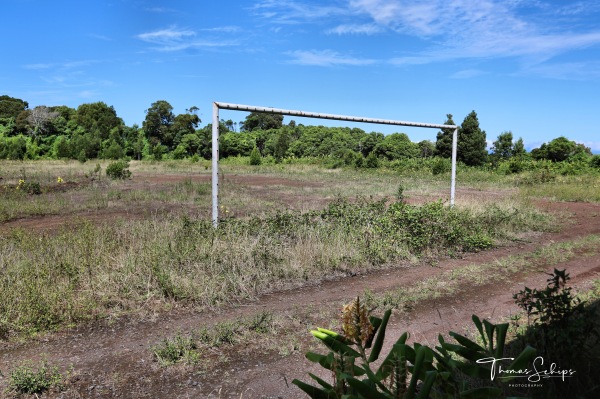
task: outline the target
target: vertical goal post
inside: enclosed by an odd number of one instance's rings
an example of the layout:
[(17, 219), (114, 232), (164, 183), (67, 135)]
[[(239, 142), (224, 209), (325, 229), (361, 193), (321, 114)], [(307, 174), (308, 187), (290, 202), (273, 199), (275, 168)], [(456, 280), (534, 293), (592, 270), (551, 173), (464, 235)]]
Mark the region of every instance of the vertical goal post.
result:
[(451, 183), (450, 196), (450, 207), (454, 206), (455, 192), (456, 169), (457, 147), (457, 138), (458, 126), (454, 125), (437, 124), (392, 120), (319, 113), (295, 110), (290, 110), (256, 106), (218, 102), (213, 102), (212, 125), (212, 222), (214, 227), (218, 227), (219, 209), (219, 173), (218, 169), (219, 153), (219, 109), (276, 114), (310, 118), (379, 124), (441, 129), (453, 129), (452, 154)]

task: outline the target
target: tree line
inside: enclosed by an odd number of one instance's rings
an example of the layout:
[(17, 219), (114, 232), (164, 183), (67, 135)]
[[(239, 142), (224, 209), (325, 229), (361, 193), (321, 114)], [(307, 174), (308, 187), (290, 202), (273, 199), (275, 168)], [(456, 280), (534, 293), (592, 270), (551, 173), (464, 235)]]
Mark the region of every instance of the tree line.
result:
[[(37, 106), (31, 109), (27, 101), (4, 95), (0, 97), (0, 159), (77, 159), (84, 162), (88, 159), (159, 159), (210, 158), (212, 145), (212, 123), (200, 128), (199, 108), (193, 106), (176, 115), (170, 103), (162, 99), (151, 104), (142, 125), (126, 126), (113, 107), (101, 102), (81, 104), (76, 109), (66, 106)], [(329, 157), (348, 165), (360, 167), (376, 167), (381, 159), (390, 161), (419, 158), (451, 158), (453, 129), (443, 129), (438, 132), (435, 142), (427, 140), (413, 143), (405, 133), (384, 134), (377, 132), (367, 132), (358, 128), (317, 126), (297, 124), (293, 120), (283, 125), (283, 116), (252, 112), (241, 122), (220, 120), (220, 157), (250, 156), (273, 157), (276, 163), (288, 158)], [(477, 113), (473, 111), (465, 117), (458, 130), (458, 161), (468, 166), (492, 165), (511, 159), (530, 159), (557, 162), (592, 158), (591, 149), (561, 136), (527, 153), (522, 138), (515, 140), (511, 132), (502, 132), (493, 143), (491, 151), (487, 151), (486, 132), (480, 128)], [(448, 113), (444, 124), (454, 125), (453, 116)]]

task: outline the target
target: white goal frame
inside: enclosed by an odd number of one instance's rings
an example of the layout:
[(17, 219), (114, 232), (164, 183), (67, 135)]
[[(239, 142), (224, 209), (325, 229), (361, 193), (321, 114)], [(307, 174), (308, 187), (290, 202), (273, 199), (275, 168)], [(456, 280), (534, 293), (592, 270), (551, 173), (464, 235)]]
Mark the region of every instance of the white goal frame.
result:
[(255, 112), (320, 119), (339, 120), (355, 122), (392, 125), (429, 128), (444, 129), (453, 129), (452, 156), (451, 182), (450, 197), (450, 207), (454, 206), (455, 191), (456, 169), (457, 138), (458, 126), (454, 125), (436, 124), (391, 120), (320, 113), (255, 106), (217, 102), (213, 102), (212, 131), (212, 222), (214, 227), (218, 227), (219, 209), (219, 173), (218, 169), (219, 153), (219, 110), (222, 109), (251, 112)]

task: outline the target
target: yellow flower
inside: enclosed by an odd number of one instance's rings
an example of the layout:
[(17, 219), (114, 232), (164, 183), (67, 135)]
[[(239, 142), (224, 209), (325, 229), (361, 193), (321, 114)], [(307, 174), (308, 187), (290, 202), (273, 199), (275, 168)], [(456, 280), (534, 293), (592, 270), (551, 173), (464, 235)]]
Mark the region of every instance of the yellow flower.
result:
[(65, 181), (60, 177), (61, 176), (57, 177), (57, 183), (62, 183)]

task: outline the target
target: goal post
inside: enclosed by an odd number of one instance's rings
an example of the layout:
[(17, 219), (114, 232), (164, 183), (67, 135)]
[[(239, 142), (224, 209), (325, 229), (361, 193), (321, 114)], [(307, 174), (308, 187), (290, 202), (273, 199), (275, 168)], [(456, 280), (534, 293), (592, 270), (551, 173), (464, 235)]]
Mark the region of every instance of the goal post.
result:
[(219, 173), (218, 169), (219, 153), (219, 109), (276, 114), (301, 117), (366, 123), (442, 129), (453, 129), (451, 182), (450, 197), (450, 206), (454, 206), (455, 192), (456, 163), (457, 143), (457, 136), (458, 126), (452, 125), (425, 123), (361, 117), (319, 113), (295, 110), (290, 110), (265, 107), (217, 102), (213, 102), (212, 125), (212, 220), (214, 228), (218, 226), (219, 208)]

